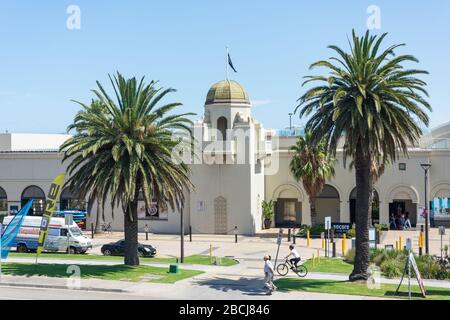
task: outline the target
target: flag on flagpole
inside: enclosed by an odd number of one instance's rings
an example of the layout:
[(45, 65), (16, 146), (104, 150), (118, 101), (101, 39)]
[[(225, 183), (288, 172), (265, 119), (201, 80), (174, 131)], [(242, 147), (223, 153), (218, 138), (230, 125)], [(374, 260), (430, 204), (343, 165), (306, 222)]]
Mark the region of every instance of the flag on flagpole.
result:
[(235, 73), (237, 73), (237, 72), (233, 64), (230, 56), (228, 52), (228, 64)]
[[(31, 198), (28, 202), (13, 218), (2, 233), (0, 250), (1, 252), (1, 259), (3, 260), (7, 258), (12, 244), (16, 238), (17, 235), (29, 210), (32, 205), (33, 201)], [(2, 229), (3, 227), (1, 224), (0, 226)]]

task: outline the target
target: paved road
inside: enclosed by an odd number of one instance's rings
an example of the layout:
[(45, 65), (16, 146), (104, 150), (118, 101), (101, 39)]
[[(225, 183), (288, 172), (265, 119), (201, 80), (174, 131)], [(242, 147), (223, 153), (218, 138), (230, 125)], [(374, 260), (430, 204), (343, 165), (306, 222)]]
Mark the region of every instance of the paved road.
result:
[(111, 293), (101, 292), (103, 293), (84, 291), (52, 289), (32, 288), (25, 288), (0, 286), (0, 300), (81, 300), (104, 300), (106, 299), (111, 300), (148, 299), (148, 297), (123, 293)]

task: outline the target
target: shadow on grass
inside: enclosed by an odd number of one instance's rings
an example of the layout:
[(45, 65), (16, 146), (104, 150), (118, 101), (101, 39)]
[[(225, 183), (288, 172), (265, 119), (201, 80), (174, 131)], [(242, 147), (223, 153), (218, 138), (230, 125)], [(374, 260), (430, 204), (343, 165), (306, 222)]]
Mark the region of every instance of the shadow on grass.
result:
[[(34, 276), (61, 277), (67, 277), (73, 274), (67, 272), (69, 265), (59, 264), (34, 264), (12, 263), (8, 263), (3, 266), (3, 270), (5, 274), (20, 276), (25, 276), (29, 277)], [(120, 275), (129, 273), (135, 271), (136, 267), (121, 265), (83, 265), (78, 267), (80, 268), (82, 277), (97, 278), (109, 278), (107, 277), (115, 278)]]
[(266, 289), (264, 286), (264, 281), (261, 279), (242, 277), (235, 279), (223, 278), (219, 277), (215, 277), (211, 279), (199, 280), (194, 283), (201, 286), (206, 286), (210, 288), (225, 292), (230, 292), (237, 291), (247, 295), (256, 296), (262, 296), (266, 295)]

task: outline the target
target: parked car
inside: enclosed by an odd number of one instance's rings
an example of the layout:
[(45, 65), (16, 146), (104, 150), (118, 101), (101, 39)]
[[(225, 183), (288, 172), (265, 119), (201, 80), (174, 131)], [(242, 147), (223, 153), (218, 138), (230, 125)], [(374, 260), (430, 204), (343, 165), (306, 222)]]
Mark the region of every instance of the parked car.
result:
[[(124, 255), (125, 245), (125, 239), (124, 241), (123, 239), (113, 243), (104, 244), (101, 248), (101, 251), (103, 255), (108, 256), (122, 256)], [(138, 255), (141, 257), (152, 257), (156, 255), (156, 248), (150, 245), (145, 245), (138, 243)]]

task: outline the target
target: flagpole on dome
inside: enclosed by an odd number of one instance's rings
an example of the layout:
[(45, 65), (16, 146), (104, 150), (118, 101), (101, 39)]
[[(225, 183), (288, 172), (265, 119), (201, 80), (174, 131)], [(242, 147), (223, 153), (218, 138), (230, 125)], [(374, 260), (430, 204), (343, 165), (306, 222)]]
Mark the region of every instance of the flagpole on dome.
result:
[(229, 77), (228, 74), (228, 67), (229, 63), (228, 59), (229, 55), (229, 49), (227, 45), (226, 47), (226, 60), (225, 58), (226, 62), (226, 79), (227, 81)]

